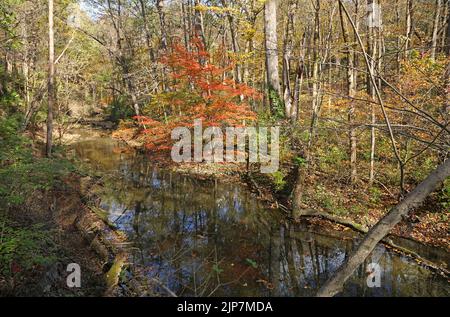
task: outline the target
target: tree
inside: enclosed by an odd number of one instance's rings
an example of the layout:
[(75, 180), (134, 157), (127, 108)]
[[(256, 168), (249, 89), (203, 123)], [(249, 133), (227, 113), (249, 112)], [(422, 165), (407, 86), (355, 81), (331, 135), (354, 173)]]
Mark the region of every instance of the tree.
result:
[(409, 50), (411, 45), (414, 29), (414, 0), (407, 0), (406, 3), (406, 30), (405, 35), (406, 37), (404, 47), (404, 56), (405, 58), (409, 56)]
[(435, 60), (436, 56), (437, 45), (438, 35), (439, 22), (440, 18), (441, 6), (442, 5), (441, 0), (436, 0), (435, 11), (433, 25), (432, 34), (431, 47), (431, 51), (430, 56), (432, 60)]
[(46, 153), (49, 158), (52, 154), (53, 120), (53, 111), (56, 101), (55, 74), (55, 67), (54, 60), (55, 56), (54, 49), (54, 31), (53, 26), (54, 22), (53, 17), (53, 0), (48, 0), (48, 34), (49, 38), (48, 43), (49, 50), (48, 71), (48, 101), (47, 124), (46, 149)]
[[(382, 55), (381, 22), (381, 4), (375, 0), (368, 0), (368, 37), (367, 41), (368, 53), (370, 56), (370, 65), (372, 73), (376, 72), (374, 67), (378, 66), (378, 71), (381, 71)], [(370, 140), (371, 140), (370, 151), (369, 185), (372, 185), (375, 178), (375, 156), (376, 134), (375, 128), (376, 120), (375, 103), (370, 103), (371, 117)], [(373, 86), (370, 76), (367, 76), (367, 93), (374, 102), (376, 99), (376, 92)], [(378, 87), (381, 87), (380, 83)]]
[(281, 102), (280, 95), (281, 97), (280, 89), (281, 91), (278, 64), (278, 48), (277, 25), (277, 0), (267, 0), (265, 4), (264, 25), (265, 42), (266, 64), (267, 86), (268, 98), (272, 113), (280, 111)]
[[(285, 29), (283, 39), (283, 65), (282, 69), (283, 87), (283, 98), (285, 107), (285, 111), (286, 117), (292, 119), (290, 120), (295, 121), (297, 112), (296, 106), (298, 106), (298, 99), (294, 102), (292, 92), (290, 76), (290, 69), (291, 71), (290, 63), (292, 52), (293, 41), (294, 23), (294, 18), (297, 5), (297, 1), (290, 0), (288, 4), (287, 14), (286, 21)], [(296, 80), (297, 87), (293, 87), (298, 89), (298, 84), (297, 79), (299, 82), (301, 74)]]
[[(164, 92), (157, 96), (153, 102), (154, 108), (145, 115), (135, 117), (138, 123), (144, 128), (143, 132), (145, 136), (147, 150), (157, 151), (170, 149), (171, 137), (171, 131), (176, 127), (192, 127), (195, 119), (203, 119), (202, 126), (207, 127), (216, 126), (220, 127), (227, 126), (242, 126), (255, 119), (255, 114), (250, 110), (246, 99), (253, 98), (259, 98), (259, 94), (254, 90), (246, 85), (237, 83), (232, 79), (227, 79), (225, 75), (234, 65), (229, 65), (224, 68), (216, 66), (211, 56), (206, 50), (201, 39), (197, 37), (192, 40), (191, 46), (196, 49), (189, 51), (183, 45), (174, 44), (169, 54), (160, 60), (171, 70), (174, 92)], [(218, 50), (219, 55), (214, 56), (218, 61), (222, 58)]]
[[(354, 126), (354, 115), (355, 111), (353, 98), (355, 97), (356, 93), (356, 86), (357, 76), (355, 72), (356, 67), (355, 62), (355, 53), (354, 46), (350, 40), (344, 15), (342, 11), (342, 6), (343, 5), (339, 4), (339, 9), (341, 26), (343, 39), (344, 39), (346, 56), (347, 60), (347, 92), (349, 99), (348, 121), (349, 125), (349, 135), (350, 157), (350, 163), (351, 175), (350, 179), (352, 184), (356, 183), (357, 173), (357, 145), (356, 130)], [(369, 5), (371, 5), (370, 0), (369, 1)]]

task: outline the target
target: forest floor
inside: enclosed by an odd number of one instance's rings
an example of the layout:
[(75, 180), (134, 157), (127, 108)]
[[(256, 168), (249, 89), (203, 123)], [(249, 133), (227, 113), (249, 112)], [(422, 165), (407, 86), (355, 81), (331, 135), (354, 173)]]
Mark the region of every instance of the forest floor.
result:
[[(86, 212), (80, 187), (80, 176), (72, 172), (62, 180), (62, 185), (45, 190), (36, 190), (18, 207), (13, 208), (7, 215), (7, 220), (14, 233), (29, 230), (35, 234), (34, 241), (24, 241), (16, 248), (21, 255), (12, 264), (12, 275), (0, 277), (0, 294), (7, 296), (97, 296), (104, 292), (105, 286), (103, 275), (103, 261), (89, 245), (89, 244), (76, 227), (75, 223), (82, 213)], [(82, 276), (82, 288), (71, 288), (67, 286), (66, 278), (70, 272), (66, 272), (69, 263), (76, 263), (80, 265)], [(44, 259), (41, 264), (34, 263), (37, 257)], [(28, 266), (29, 261), (32, 266)]]

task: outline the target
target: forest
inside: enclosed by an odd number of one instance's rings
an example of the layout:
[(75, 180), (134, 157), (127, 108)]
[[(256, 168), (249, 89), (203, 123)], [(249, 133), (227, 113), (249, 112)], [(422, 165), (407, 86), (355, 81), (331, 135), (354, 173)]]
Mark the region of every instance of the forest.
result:
[(0, 13), (0, 296), (214, 297), (337, 297), (449, 297), (450, 290), (450, 0), (1, 0)]

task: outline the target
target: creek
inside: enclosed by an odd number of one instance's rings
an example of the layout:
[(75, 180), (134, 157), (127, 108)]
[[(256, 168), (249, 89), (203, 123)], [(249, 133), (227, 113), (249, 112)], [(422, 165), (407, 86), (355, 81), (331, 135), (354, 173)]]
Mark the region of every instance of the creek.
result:
[[(242, 185), (210, 180), (204, 180), (159, 168), (146, 156), (131, 150), (119, 142), (107, 137), (88, 137), (76, 142), (72, 147), (79, 161), (104, 179), (104, 186), (96, 193), (101, 199), (100, 207), (107, 211), (109, 220), (126, 233), (133, 245), (132, 264), (146, 269), (144, 273), (161, 281), (158, 292), (167, 296), (167, 288), (179, 296), (313, 296), (319, 287), (341, 264), (360, 237), (349, 230), (344, 232), (331, 232), (308, 223), (292, 224), (286, 222), (280, 212), (266, 208)], [(449, 296), (449, 283), (447, 279), (406, 257), (390, 251), (380, 244), (346, 284), (341, 296)], [(368, 287), (366, 267), (371, 262), (379, 264), (381, 287)], [(425, 251), (436, 257), (436, 252), (430, 249)], [(443, 256), (447, 262), (448, 251)]]

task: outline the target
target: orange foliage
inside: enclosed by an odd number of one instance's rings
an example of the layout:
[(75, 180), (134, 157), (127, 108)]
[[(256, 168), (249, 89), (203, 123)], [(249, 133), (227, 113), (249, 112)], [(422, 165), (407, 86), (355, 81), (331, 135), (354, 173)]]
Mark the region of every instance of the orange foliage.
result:
[(234, 80), (226, 78), (228, 72), (232, 69), (232, 64), (225, 67), (220, 67), (212, 63), (210, 55), (205, 49), (200, 39), (194, 39), (192, 45), (192, 51), (188, 51), (184, 46), (177, 44), (173, 46), (171, 52), (160, 61), (171, 70), (170, 76), (173, 81), (171, 85), (172, 90), (160, 96), (161, 102), (155, 102), (158, 107), (162, 104), (164, 108), (164, 115), (153, 113), (153, 119), (150, 115), (134, 117), (143, 129), (146, 139), (146, 147), (150, 150), (162, 150), (169, 149), (172, 143), (171, 132), (175, 127), (185, 127), (192, 128), (195, 119), (201, 119), (203, 127), (216, 126), (220, 127), (231, 126), (242, 126), (256, 118), (256, 116), (247, 103), (249, 99), (259, 99), (261, 94), (245, 84), (238, 84)]

